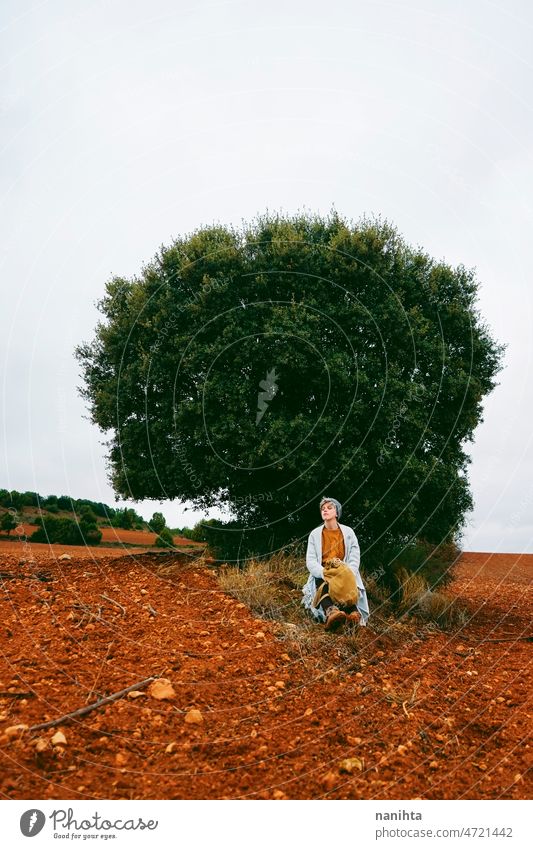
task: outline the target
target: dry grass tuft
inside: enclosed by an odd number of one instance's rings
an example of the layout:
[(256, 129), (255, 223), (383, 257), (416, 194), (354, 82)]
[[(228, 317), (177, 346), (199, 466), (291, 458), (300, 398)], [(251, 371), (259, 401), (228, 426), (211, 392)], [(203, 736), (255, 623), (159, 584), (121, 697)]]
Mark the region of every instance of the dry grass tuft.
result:
[(400, 600), (399, 607), (402, 612), (414, 614), (417, 618), (436, 623), (441, 629), (447, 629), (463, 625), (467, 620), (467, 613), (457, 600), (440, 591), (431, 591), (428, 587), (426, 582), (421, 575), (411, 573), (404, 569), (400, 569), (397, 574), (400, 586)]
[(465, 625), (468, 618), (467, 612), (463, 606), (457, 600), (442, 592), (428, 590), (420, 599), (418, 605), (420, 611), (424, 618), (434, 622), (440, 627), (444, 629), (448, 629)]
[(291, 622), (304, 620), (303, 612), (301, 608), (301, 588), (305, 582), (308, 573), (301, 563), (301, 559), (279, 554), (273, 556), (268, 560), (252, 560), (244, 570), (234, 566), (222, 568), (217, 578), (223, 590), (248, 606), (251, 611), (265, 618), (281, 621)]
[(414, 612), (417, 605), (421, 597), (427, 592), (428, 588), (426, 581), (420, 574), (412, 573), (401, 567), (397, 573), (397, 577), (400, 587), (400, 594), (399, 609), (404, 612)]
[(384, 693), (385, 700), (390, 703), (394, 703), (408, 707), (413, 707), (418, 700), (417, 697), (417, 693), (420, 686), (420, 679), (417, 679), (414, 683), (411, 691), (393, 690), (391, 689)]

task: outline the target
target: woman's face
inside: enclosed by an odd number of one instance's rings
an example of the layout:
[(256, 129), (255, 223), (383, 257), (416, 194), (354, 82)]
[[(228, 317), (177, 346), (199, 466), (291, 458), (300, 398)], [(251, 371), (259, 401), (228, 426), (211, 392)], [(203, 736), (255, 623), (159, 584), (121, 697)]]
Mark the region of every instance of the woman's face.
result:
[(330, 502), (325, 502), (322, 506), (321, 510), (321, 514), (324, 521), (326, 521), (336, 517), (336, 508), (334, 504)]

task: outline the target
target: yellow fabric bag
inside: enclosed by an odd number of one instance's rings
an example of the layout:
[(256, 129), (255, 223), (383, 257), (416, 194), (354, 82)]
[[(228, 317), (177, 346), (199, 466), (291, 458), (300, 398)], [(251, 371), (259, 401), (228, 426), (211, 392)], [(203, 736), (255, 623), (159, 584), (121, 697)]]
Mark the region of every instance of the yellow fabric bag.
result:
[[(352, 606), (357, 604), (359, 594), (354, 574), (347, 564), (337, 558), (333, 558), (325, 561), (323, 570), (324, 576), (324, 580), (329, 588), (327, 593), (333, 602), (342, 606)], [(318, 589), (313, 601), (313, 607), (318, 607), (318, 605), (326, 596), (324, 583)]]

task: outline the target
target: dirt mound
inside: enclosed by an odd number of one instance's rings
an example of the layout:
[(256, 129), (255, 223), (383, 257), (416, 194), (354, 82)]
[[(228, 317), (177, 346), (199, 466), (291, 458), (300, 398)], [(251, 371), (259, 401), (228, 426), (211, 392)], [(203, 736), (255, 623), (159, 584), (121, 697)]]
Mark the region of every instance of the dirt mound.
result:
[[(114, 557), (104, 551), (62, 562), (33, 548), (35, 561), (19, 565), (20, 553), (0, 549), (3, 656), (0, 662), (0, 743), (2, 758), (0, 789), (4, 798), (187, 799), (222, 798), (363, 798), (389, 799), (530, 798), (528, 767), (532, 756), (527, 734), (531, 723), (530, 680), (531, 644), (521, 639), (530, 629), (531, 590), (513, 568), (504, 580), (487, 574), (465, 554), (451, 591), (467, 599), (470, 618), (454, 637), (423, 626), (402, 636), (401, 627), (377, 636), (370, 627), (358, 629), (349, 657), (332, 636), (329, 656), (309, 648), (309, 630), (305, 644), (299, 629), (257, 619), (242, 605), (222, 592), (213, 573), (203, 562), (137, 555)], [(145, 684), (114, 702), (45, 730), (27, 730), (33, 725), (50, 721), (152, 677), (164, 678), (158, 689)]]

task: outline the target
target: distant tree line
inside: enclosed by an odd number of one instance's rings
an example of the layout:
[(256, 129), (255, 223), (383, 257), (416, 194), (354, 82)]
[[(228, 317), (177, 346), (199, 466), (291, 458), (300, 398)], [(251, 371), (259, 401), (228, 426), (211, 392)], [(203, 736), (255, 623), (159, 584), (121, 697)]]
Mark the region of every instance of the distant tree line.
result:
[[(108, 524), (112, 527), (130, 530), (149, 530), (156, 534), (156, 546), (173, 547), (173, 536), (178, 535), (196, 542), (204, 542), (208, 540), (207, 534), (212, 527), (220, 527), (223, 523), (215, 519), (200, 521), (193, 528), (185, 527), (169, 528), (162, 512), (155, 512), (148, 523), (132, 508), (113, 508), (106, 504), (88, 499), (76, 499), (66, 495), (51, 495), (43, 496), (36, 492), (30, 491), (21, 492), (14, 490), (0, 489), (0, 507), (7, 511), (0, 516), (0, 530), (9, 534), (16, 528), (19, 521), (9, 510), (13, 510), (20, 514), (24, 507), (32, 507), (51, 515), (26, 516), (26, 522), (39, 526), (31, 537), (31, 541), (79, 545), (97, 545), (103, 536), (97, 524)], [(75, 518), (56, 516), (61, 510), (75, 515)]]
[(0, 489), (0, 506), (6, 509), (13, 509), (19, 512), (25, 507), (31, 507), (54, 514), (64, 511), (72, 512), (81, 517), (84, 510), (89, 509), (94, 515), (94, 521), (102, 519), (108, 522), (110, 526), (119, 528), (144, 530), (146, 525), (145, 520), (132, 508), (114, 508), (101, 502), (97, 502), (87, 499), (76, 499), (66, 495), (53, 495), (43, 496), (34, 491), (19, 492), (14, 490)]

